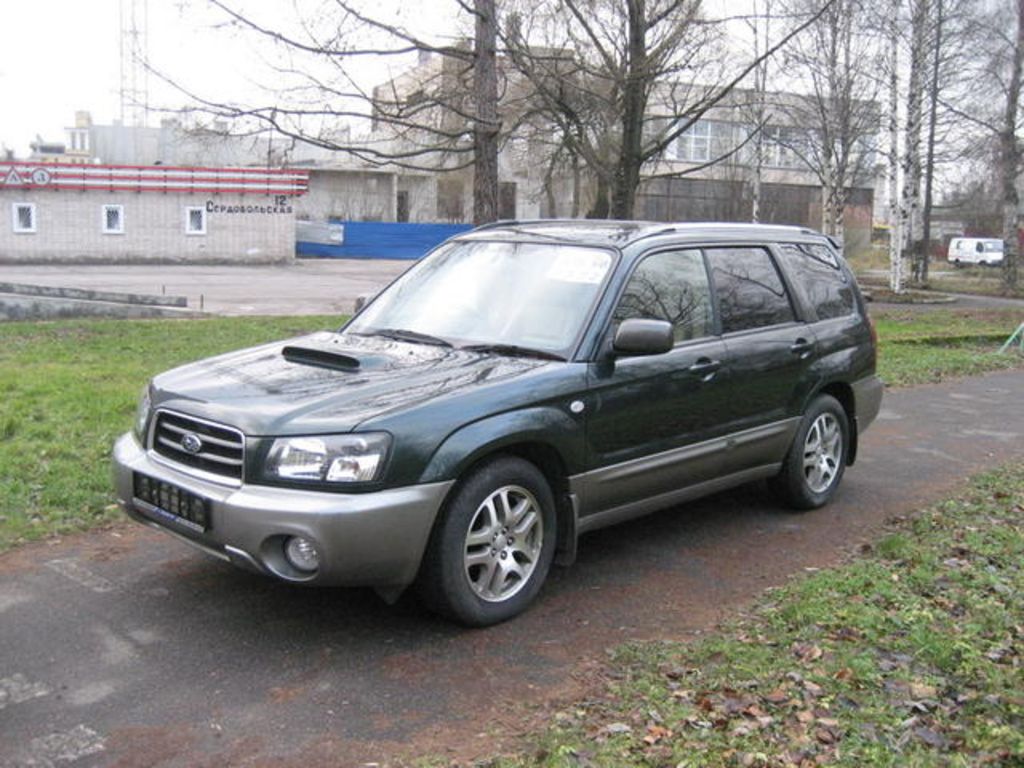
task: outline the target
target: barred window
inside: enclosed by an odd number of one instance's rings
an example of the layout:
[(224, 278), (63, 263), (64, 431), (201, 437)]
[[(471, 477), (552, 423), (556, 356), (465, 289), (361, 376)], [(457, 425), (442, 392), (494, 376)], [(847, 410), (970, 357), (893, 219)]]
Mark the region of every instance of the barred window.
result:
[(105, 234), (124, 234), (124, 215), (123, 206), (119, 205), (104, 205), (102, 208), (102, 220), (101, 218), (102, 232)]
[(185, 209), (185, 233), (188, 235), (204, 235), (207, 233), (206, 222), (206, 212), (205, 208), (199, 207), (189, 207)]

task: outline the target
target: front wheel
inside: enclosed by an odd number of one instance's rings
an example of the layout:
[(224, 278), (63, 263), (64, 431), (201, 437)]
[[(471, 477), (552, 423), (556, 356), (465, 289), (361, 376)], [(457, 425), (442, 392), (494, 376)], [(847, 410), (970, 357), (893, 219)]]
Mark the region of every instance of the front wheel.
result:
[(540, 589), (549, 571), (555, 548), (556, 523), (554, 498), (544, 475), (532, 464), (516, 457), (501, 456), (477, 467), (463, 480), (447, 503), (429, 544), (418, 581), (420, 594), (426, 604), (440, 614), (472, 626), (485, 626), (509, 619), (524, 610)]
[(849, 423), (845, 410), (836, 399), (828, 395), (819, 395), (810, 405), (803, 417), (780, 472), (772, 481), (772, 485), (783, 501), (795, 509), (804, 510), (818, 508), (829, 502), (834, 495), (844, 472), (849, 445)]

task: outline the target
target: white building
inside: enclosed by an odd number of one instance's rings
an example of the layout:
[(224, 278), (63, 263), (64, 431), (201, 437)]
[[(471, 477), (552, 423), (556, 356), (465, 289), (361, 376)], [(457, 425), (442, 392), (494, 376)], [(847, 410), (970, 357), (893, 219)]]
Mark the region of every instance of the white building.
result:
[(25, 161), (0, 163), (0, 262), (172, 262), (197, 263), (285, 261), (294, 257), (296, 201), (307, 193), (308, 173), (302, 170), (153, 166), (129, 166)]

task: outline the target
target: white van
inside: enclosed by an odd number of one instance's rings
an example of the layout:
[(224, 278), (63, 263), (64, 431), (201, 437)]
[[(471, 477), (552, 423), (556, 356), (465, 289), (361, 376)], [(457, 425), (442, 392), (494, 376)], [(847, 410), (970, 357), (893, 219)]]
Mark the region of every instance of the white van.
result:
[(996, 265), (1001, 264), (1003, 258), (1004, 244), (1001, 239), (985, 238), (953, 238), (949, 244), (947, 260), (957, 266), (963, 264)]

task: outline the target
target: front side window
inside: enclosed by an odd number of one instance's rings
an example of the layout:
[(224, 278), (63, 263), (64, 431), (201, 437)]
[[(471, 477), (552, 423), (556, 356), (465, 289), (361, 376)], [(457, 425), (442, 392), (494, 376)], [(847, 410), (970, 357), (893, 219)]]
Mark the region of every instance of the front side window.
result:
[(123, 206), (119, 205), (104, 205), (101, 210), (102, 220), (102, 232), (106, 234), (124, 234), (124, 215)]
[(201, 207), (190, 207), (185, 209), (185, 232), (189, 235), (206, 235), (206, 210)]
[(456, 241), (429, 255), (394, 283), (344, 329), (348, 332), (370, 335), (387, 335), (397, 330), (428, 334), (456, 346), (491, 345), (513, 345), (565, 356), (570, 352), (581, 333), (614, 263), (613, 252), (599, 248), (557, 244)]
[(35, 204), (27, 203), (14, 203), (12, 206), (12, 224), (13, 232), (18, 233), (35, 233), (37, 229), (36, 213)]
[(795, 317), (787, 291), (769, 253), (763, 248), (750, 247), (713, 248), (707, 251), (715, 292), (719, 305), (723, 334), (781, 324), (794, 321)]
[(657, 253), (645, 258), (637, 267), (630, 278), (622, 295), (614, 315), (616, 323), (631, 318), (643, 318), (663, 320), (673, 323), (675, 343), (711, 335), (713, 326), (709, 282), (702, 255), (698, 249)]
[(834, 254), (823, 244), (783, 244), (779, 248), (788, 273), (794, 277), (796, 283), (819, 320), (846, 316), (853, 313), (856, 305), (851, 281), (840, 265)]

